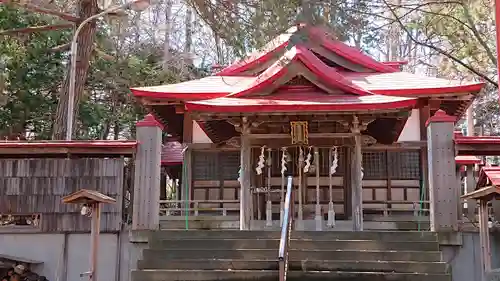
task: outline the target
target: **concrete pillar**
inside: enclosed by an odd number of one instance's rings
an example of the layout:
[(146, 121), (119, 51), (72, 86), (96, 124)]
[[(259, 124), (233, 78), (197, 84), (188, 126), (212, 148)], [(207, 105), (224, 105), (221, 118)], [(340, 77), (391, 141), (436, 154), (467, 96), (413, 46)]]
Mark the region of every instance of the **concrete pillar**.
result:
[(159, 228), (159, 210), (161, 166), (162, 131), (163, 127), (152, 114), (148, 114), (143, 120), (136, 123), (137, 138), (138, 144), (137, 152), (135, 158), (134, 182), (133, 205), (132, 230), (154, 230)]
[(426, 123), (427, 130), (428, 152), (428, 160), (430, 212), (431, 231), (458, 231), (460, 185), (457, 181), (454, 144), (453, 140), (456, 117), (447, 115), (444, 111), (438, 110)]

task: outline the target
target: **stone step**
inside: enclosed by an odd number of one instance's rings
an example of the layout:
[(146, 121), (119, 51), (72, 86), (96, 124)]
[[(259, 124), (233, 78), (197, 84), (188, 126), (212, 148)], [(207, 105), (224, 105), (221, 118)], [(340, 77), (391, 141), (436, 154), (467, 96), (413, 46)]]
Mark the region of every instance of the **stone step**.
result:
[[(411, 273), (417, 272), (426, 273), (439, 273), (444, 274), (448, 272), (448, 265), (443, 262), (406, 262), (394, 261), (390, 262), (384, 261), (358, 261), (336, 260), (289, 260), (289, 270), (310, 271), (340, 271), (375, 272), (373, 271), (388, 272)], [(140, 260), (138, 263), (138, 269), (178, 269), (207, 270), (213, 270), (217, 269), (224, 270), (278, 270), (278, 263), (276, 259), (272, 260), (241, 260), (219, 259), (192, 259), (190, 260), (169, 261), (161, 260), (152, 260), (148, 261)]]
[[(338, 231), (292, 231), (291, 238), (296, 239), (333, 240), (365, 240), (388, 241), (437, 241), (437, 234), (433, 232), (405, 231), (404, 232), (390, 231), (366, 231), (360, 232)], [(151, 240), (174, 239), (263, 239), (277, 239), (281, 236), (279, 231), (251, 231), (229, 230), (209, 230), (205, 231), (201, 230), (165, 230), (161, 231), (155, 231), (151, 233)]]
[[(292, 249), (289, 251), (291, 260), (341, 260), (400, 261), (431, 262), (437, 262), (441, 261), (441, 253), (437, 251), (381, 251), (365, 250), (361, 251), (343, 250), (296, 250)], [(199, 259), (243, 259), (247, 260), (260, 259), (277, 259), (278, 249), (183, 249), (170, 249), (166, 250), (156, 249), (144, 249), (143, 254), (144, 260), (149, 261), (158, 259), (162, 260)]]
[[(132, 281), (184, 281), (188, 280), (193, 281), (224, 280), (248, 280), (271, 281), (276, 281), (280, 273), (275, 270), (140, 270), (132, 272)], [(384, 272), (350, 272), (328, 271), (310, 271), (306, 272), (300, 271), (290, 271), (287, 276), (289, 281), (293, 280), (302, 281), (336, 280), (341, 281), (428, 281), (451, 281), (451, 276), (447, 274), (400, 273)]]
[[(386, 241), (364, 240), (323, 240), (301, 239), (292, 239), (289, 246), (294, 249), (300, 249), (342, 250), (395, 250), (418, 251), (439, 251), (439, 246), (437, 242), (430, 242), (426, 241), (422, 242), (418, 241), (409, 242), (405, 241)], [(155, 239), (150, 242), (150, 248), (155, 249), (278, 249), (279, 245), (279, 239), (228, 239), (220, 240), (212, 239), (208, 241), (205, 239)]]

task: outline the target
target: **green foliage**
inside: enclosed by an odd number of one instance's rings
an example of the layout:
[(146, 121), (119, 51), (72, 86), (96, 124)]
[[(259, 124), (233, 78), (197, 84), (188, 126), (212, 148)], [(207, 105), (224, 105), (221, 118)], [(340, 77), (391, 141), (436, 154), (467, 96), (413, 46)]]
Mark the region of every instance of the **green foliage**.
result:
[(239, 1), (220, 1), (219, 4), (210, 5), (203, 1), (189, 0), (190, 5), (196, 9), (201, 16), (218, 35), (225, 40), (226, 44), (232, 47), (237, 56), (241, 57), (250, 52), (261, 47), (272, 39), (299, 22), (306, 22), (330, 27), (336, 38), (342, 41), (350, 41), (366, 50), (373, 46), (379, 34), (373, 30), (374, 18), (370, 15), (372, 9), (370, 5), (373, 1), (366, 0), (348, 1), (310, 1), (315, 3), (311, 10), (312, 14), (307, 16), (300, 13), (301, 1), (293, 0), (249, 1), (240, 3)]
[[(0, 65), (1, 69), (0, 84), (0, 106), (0, 138), (23, 138), (50, 139), (57, 106), (59, 89), (67, 68), (68, 56), (66, 52), (52, 51), (54, 47), (66, 44), (71, 40), (72, 30), (57, 30), (29, 33), (20, 33), (0, 38)], [(76, 127), (76, 139), (121, 139), (135, 138), (135, 122), (144, 116), (144, 110), (130, 94), (130, 87), (146, 86), (177, 82), (190, 77), (174, 69), (168, 72), (163, 71), (161, 67), (162, 52), (161, 47), (147, 44), (128, 45), (110, 40), (108, 26), (100, 26), (97, 38), (97, 45), (108, 45), (106, 49), (100, 51), (111, 55), (94, 55), (85, 87), (85, 93), (79, 105), (80, 109)], [(0, 9), (0, 30), (6, 30), (52, 24), (56, 23), (51, 18), (21, 11), (1, 4)], [(190, 67), (187, 72), (197, 76), (205, 74)], [(116, 51), (120, 48), (126, 50)]]
[[(2, 63), (1, 74), (4, 82), (1, 93), (3, 97), (3, 105), (0, 109), (0, 137), (23, 137), (26, 128), (41, 138), (46, 138), (50, 136), (52, 120), (57, 100), (57, 91), (63, 76), (63, 63), (66, 59), (64, 54), (49, 51), (54, 47), (68, 42), (69, 35), (67, 31), (49, 31), (45, 32), (24, 34), (17, 36), (4, 36), (0, 40), (0, 59)], [(6, 30), (39, 25), (46, 25), (54, 23), (45, 17), (37, 16), (11, 8), (5, 5), (0, 5), (0, 30)]]

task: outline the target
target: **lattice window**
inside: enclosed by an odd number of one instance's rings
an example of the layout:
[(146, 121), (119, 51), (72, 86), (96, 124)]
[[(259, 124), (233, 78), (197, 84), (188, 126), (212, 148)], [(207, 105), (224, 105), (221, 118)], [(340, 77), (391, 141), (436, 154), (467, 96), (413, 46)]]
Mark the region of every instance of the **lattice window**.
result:
[(219, 159), (220, 167), (222, 170), (222, 176), (224, 180), (237, 180), (239, 176), (240, 162), (241, 164), (240, 157), (240, 152), (236, 151), (232, 152), (221, 152), (219, 156)]
[(370, 151), (368, 152), (363, 152), (363, 157), (362, 164), (364, 176), (364, 179), (387, 179), (387, 166), (386, 151)]
[(389, 162), (390, 168), (389, 167), (391, 179), (400, 179), (405, 180), (416, 179), (420, 179), (421, 170), (420, 161), (420, 151), (391, 151), (388, 156), (390, 163)]
[(193, 180), (218, 180), (217, 157), (217, 153), (213, 152), (193, 151), (193, 165), (192, 174)]

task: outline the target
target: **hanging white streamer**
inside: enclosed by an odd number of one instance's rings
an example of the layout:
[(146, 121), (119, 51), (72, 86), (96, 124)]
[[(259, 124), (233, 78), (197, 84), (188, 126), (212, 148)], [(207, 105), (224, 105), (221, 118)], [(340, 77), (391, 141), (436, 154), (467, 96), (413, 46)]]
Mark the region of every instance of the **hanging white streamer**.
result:
[(338, 166), (338, 154), (337, 147), (335, 146), (333, 146), (332, 149), (333, 158), (330, 169), (330, 175), (332, 175), (336, 173), (336, 170)]
[(286, 163), (287, 165), (287, 152), (286, 147), (284, 147), (280, 150), (282, 150), (281, 167), (281, 174), (284, 175), (287, 170)]
[(311, 153), (312, 147), (309, 147), (309, 149), (308, 153), (306, 157), (304, 169), (304, 173), (308, 173), (311, 165), (312, 155)]
[(257, 165), (256, 170), (257, 175), (261, 175), (265, 166), (265, 146), (262, 146), (261, 149), (261, 153), (259, 157), (259, 160)]

